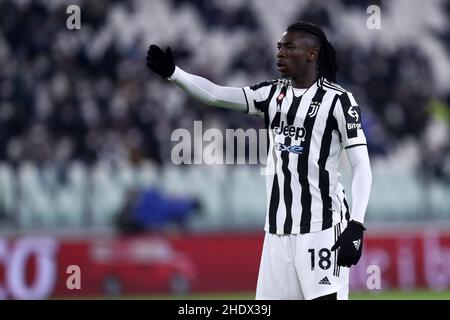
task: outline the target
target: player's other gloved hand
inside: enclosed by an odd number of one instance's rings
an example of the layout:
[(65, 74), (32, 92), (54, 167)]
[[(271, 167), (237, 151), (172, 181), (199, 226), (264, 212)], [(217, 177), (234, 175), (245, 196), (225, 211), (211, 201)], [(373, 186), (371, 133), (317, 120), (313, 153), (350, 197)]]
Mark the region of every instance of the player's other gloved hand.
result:
[(147, 52), (147, 67), (159, 75), (165, 78), (169, 77), (174, 73), (175, 69), (175, 64), (173, 55), (170, 47), (166, 48), (165, 53), (161, 48), (156, 45), (152, 44), (149, 48)]
[(337, 265), (340, 266), (350, 267), (352, 265), (356, 265), (361, 258), (363, 243), (363, 234), (364, 230), (366, 230), (362, 224), (353, 220), (348, 223), (347, 227), (341, 234), (336, 242), (331, 249), (332, 252), (339, 248), (337, 261)]

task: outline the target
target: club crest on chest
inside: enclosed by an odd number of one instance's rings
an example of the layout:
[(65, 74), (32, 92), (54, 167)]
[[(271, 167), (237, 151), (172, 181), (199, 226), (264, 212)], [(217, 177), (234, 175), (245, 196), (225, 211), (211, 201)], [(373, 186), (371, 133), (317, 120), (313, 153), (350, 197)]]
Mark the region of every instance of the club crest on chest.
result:
[(321, 104), (321, 102), (313, 101), (310, 106), (309, 109), (308, 116), (311, 117), (315, 117), (317, 114), (319, 108)]

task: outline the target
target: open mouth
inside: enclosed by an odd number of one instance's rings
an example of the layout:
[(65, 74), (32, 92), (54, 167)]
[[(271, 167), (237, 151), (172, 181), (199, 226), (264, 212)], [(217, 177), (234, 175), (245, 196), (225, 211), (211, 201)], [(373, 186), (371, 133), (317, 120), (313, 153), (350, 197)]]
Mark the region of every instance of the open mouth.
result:
[(286, 70), (287, 67), (285, 63), (280, 61), (279, 60), (276, 64), (277, 68), (279, 71), (283, 71)]

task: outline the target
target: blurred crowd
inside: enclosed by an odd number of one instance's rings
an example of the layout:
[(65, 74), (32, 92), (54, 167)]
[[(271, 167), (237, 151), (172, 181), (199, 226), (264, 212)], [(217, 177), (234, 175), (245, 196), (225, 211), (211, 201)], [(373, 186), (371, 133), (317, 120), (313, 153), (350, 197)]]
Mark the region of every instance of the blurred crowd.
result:
[[(80, 2), (82, 30), (69, 31), (65, 26), (67, 4), (62, 1), (7, 1), (0, 2), (0, 160), (16, 163), (26, 160), (37, 162), (63, 162), (78, 159), (88, 163), (104, 158), (127, 157), (133, 159), (150, 158), (159, 163), (166, 161), (169, 154), (160, 144), (166, 144), (171, 129), (188, 126), (195, 120), (218, 116), (226, 128), (258, 126), (254, 120), (236, 116), (230, 112), (188, 106), (194, 103), (147, 72), (144, 62), (146, 44), (144, 40), (160, 30), (143, 30), (139, 33), (127, 32), (131, 37), (126, 45), (122, 45), (106, 31), (114, 20), (112, 11), (132, 12), (139, 9), (137, 1), (131, 2), (108, 1)], [(342, 42), (333, 35), (332, 18), (329, 14), (331, 4), (318, 1), (299, 12), (292, 20), (309, 20), (321, 25), (328, 31), (339, 53), (340, 67), (339, 82), (353, 90), (363, 109), (372, 152), (384, 154), (398, 140), (410, 135), (419, 140), (428, 121), (426, 105), (435, 94), (428, 58), (413, 43), (390, 50), (377, 45), (365, 50), (359, 50), (357, 43)], [(194, 56), (203, 49), (189, 42), (190, 34), (178, 35), (183, 41), (165, 39), (174, 48), (177, 62), (190, 70), (223, 84), (237, 74), (245, 74), (246, 79), (257, 81), (276, 77), (273, 66), (275, 39), (267, 39), (258, 14), (248, 2), (226, 1), (194, 1), (172, 0), (165, 4), (175, 12), (187, 6), (194, 10), (201, 24), (231, 35), (240, 32), (251, 35), (245, 43), (233, 48), (234, 55), (225, 62), (214, 60), (217, 64), (226, 64), (223, 74), (208, 74), (207, 66), (189, 65)], [(365, 12), (364, 1), (340, 1), (342, 5)], [(438, 34), (448, 49), (450, 33), (449, 28)], [(177, 20), (173, 19), (160, 27), (177, 29)], [(162, 1), (150, 1), (145, 7), (158, 9)], [(158, 12), (147, 12), (149, 21)], [(448, 106), (449, 94), (441, 96)], [(442, 8), (449, 15), (449, 5)], [(116, 27), (127, 29), (126, 24)]]
[[(149, 159), (160, 166), (170, 162), (170, 133), (177, 128), (192, 128), (194, 120), (202, 120), (218, 128), (262, 128), (263, 124), (257, 119), (238, 115), (233, 111), (204, 107), (151, 73), (145, 68), (145, 56), (148, 45), (153, 42), (172, 46), (177, 64), (190, 72), (202, 75), (219, 84), (241, 86), (277, 77), (274, 60), (277, 37), (291, 21), (305, 20), (321, 25), (338, 51), (340, 67), (338, 82), (353, 92), (361, 106), (370, 152), (373, 157), (386, 155), (406, 139), (411, 139), (423, 150), (421, 163), (433, 173), (450, 180), (449, 137), (450, 85), (441, 79), (449, 79), (450, 43), (450, 3), (443, 1), (352, 1), (246, 1), (174, 0), (126, 1), (2, 0), (0, 4), (0, 161), (16, 167), (25, 162), (64, 169), (68, 163), (78, 160), (89, 166), (102, 161), (113, 162), (125, 160), (134, 165)], [(382, 30), (368, 30), (365, 24), (368, 4), (379, 4), (382, 15)], [(81, 30), (68, 30), (66, 7), (77, 3), (81, 9)], [(398, 11), (407, 6), (416, 16), (398, 22)], [(388, 41), (376, 37), (376, 32), (399, 36)], [(428, 150), (438, 155), (438, 160), (429, 161)], [(351, 28), (351, 21), (361, 21), (360, 28)], [(418, 37), (408, 37), (406, 30), (413, 30)], [(433, 131), (440, 135), (441, 143), (434, 143), (437, 138)]]

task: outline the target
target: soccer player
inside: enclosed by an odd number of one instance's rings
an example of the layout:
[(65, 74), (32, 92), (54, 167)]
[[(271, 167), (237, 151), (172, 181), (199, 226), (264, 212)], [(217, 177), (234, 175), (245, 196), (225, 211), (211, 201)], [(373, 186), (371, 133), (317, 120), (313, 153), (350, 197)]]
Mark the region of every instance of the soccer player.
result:
[[(349, 268), (358, 263), (362, 253), (365, 212), (368, 204), (372, 178), (365, 136), (361, 124), (361, 114), (360, 109), (352, 94), (335, 83), (338, 68), (335, 50), (320, 27), (309, 23), (298, 22), (289, 26), (279, 39), (276, 65), (283, 78), (241, 88), (219, 86), (201, 77), (190, 74), (177, 67), (169, 46), (165, 51), (152, 44), (147, 52), (147, 66), (156, 73), (176, 84), (198, 100), (207, 105), (234, 109), (263, 118), (267, 129), (269, 144), (267, 166), (275, 174), (267, 175), (267, 210), (265, 228), (265, 236), (256, 291), (256, 299), (321, 299), (325, 300), (348, 299)], [(352, 207), (350, 212), (343, 187), (339, 182), (338, 166), (341, 153), (345, 148), (352, 170)]]

